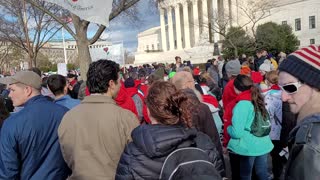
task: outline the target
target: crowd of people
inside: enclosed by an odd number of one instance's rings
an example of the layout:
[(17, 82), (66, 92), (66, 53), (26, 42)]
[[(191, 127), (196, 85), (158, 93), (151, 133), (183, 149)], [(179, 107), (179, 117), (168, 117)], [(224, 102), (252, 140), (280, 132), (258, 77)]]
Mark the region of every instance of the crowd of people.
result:
[[(173, 64), (156, 64), (122, 68), (111, 60), (102, 59), (91, 63), (85, 80), (79, 80), (79, 74), (75, 71), (70, 71), (66, 77), (56, 74), (44, 77), (37, 68), (18, 72), (12, 76), (0, 78), (1, 87), (0, 108), (0, 179), (45, 180), (73, 179), (78, 180), (86, 179), (95, 180), (114, 179), (118, 180), (141, 179), (151, 180), (158, 179), (212, 180), (217, 179), (248, 180), (254, 179), (265, 180), (273, 179), (300, 180), (313, 180), (320, 179), (319, 153), (320, 103), (320, 46), (313, 45), (298, 50), (288, 55), (281, 53), (277, 59), (263, 49), (257, 51), (256, 60), (243, 54), (240, 58), (232, 57), (226, 60), (221, 57), (208, 60), (205, 65), (194, 65), (189, 61), (184, 61), (177, 56)], [(268, 159), (272, 161), (270, 173)]]

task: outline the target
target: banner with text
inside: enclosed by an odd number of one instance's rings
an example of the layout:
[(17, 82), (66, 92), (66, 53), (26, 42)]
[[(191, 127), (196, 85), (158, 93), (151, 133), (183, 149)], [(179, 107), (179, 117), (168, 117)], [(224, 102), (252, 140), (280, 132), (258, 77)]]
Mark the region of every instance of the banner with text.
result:
[(56, 4), (68, 10), (72, 13), (87, 21), (108, 26), (109, 22), (109, 17), (110, 13), (111, 13), (113, 0), (43, 0), (45, 1)]

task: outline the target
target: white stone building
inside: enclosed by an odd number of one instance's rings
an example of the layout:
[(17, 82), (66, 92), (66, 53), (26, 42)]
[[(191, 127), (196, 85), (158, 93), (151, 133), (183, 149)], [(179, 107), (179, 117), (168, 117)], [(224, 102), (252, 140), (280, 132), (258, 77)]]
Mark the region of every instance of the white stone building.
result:
[(214, 14), (218, 12), (218, 6), (222, 11), (224, 7), (229, 5), (222, 0), (193, 0), (189, 1), (185, 0), (164, 0), (159, 3), (160, 19), (160, 26), (152, 28), (138, 34), (138, 47), (135, 56), (135, 64), (140, 64), (154, 62), (174, 62), (174, 57), (178, 56), (182, 57), (182, 60), (190, 60), (194, 63), (204, 62), (213, 57), (213, 52), (214, 48), (213, 43), (218, 42), (220, 38), (218, 34), (214, 33), (210, 27), (214, 24)]
[[(267, 11), (265, 18), (258, 21), (257, 25), (266, 23), (267, 22), (274, 22), (278, 24), (287, 24), (292, 27), (293, 32), (298, 38), (300, 42), (300, 47), (308, 46), (311, 44), (320, 44), (320, 0), (280, 0), (282, 1), (275, 0), (271, 0), (267, 2), (274, 1), (269, 4), (273, 7)], [(250, 22), (250, 19), (246, 16), (244, 12), (239, 9), (236, 3), (233, 3), (231, 7), (232, 9), (234, 19), (233, 24), (235, 26), (241, 26)], [(251, 35), (250, 29), (253, 23), (249, 23), (246, 27)], [(249, 0), (237, 0), (236, 2), (241, 1), (251, 1)]]
[(275, 22), (279, 24), (287, 24), (291, 26), (294, 33), (298, 38), (300, 42), (300, 47), (304, 47), (313, 44), (320, 44), (320, 0), (282, 0), (277, 7), (271, 9), (271, 15), (262, 21), (261, 23), (269, 22), (270, 21)]
[[(194, 63), (204, 62), (208, 59), (213, 57), (213, 43), (219, 41), (221, 37), (210, 28), (215, 25), (215, 18), (218, 14), (221, 16), (227, 16), (233, 20), (229, 22), (236, 26), (242, 26), (246, 24), (249, 32), (251, 22), (240, 7), (240, 2), (249, 3), (253, 0), (164, 0), (159, 4), (160, 18), (160, 26), (152, 28), (138, 34), (138, 48), (135, 57), (135, 64), (140, 64), (154, 62), (174, 62), (174, 56), (181, 56), (183, 60), (190, 60)], [(268, 11), (267, 17), (259, 21), (258, 24), (262, 24), (266, 22), (286, 23), (292, 27), (300, 42), (300, 48), (312, 44), (320, 44), (320, 0), (282, 0), (273, 2), (272, 8)]]

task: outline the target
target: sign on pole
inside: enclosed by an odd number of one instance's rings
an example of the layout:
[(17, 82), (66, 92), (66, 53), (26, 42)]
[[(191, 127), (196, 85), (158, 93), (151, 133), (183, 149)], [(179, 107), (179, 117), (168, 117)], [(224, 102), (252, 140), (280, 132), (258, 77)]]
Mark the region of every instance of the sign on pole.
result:
[(90, 56), (91, 54), (92, 61), (96, 61), (100, 59), (106, 59), (111, 60), (121, 65), (123, 65), (125, 64), (124, 55), (124, 48), (122, 43), (118, 44), (114, 44), (110, 46), (106, 46), (99, 48), (90, 48)]
[(63, 76), (67, 76), (67, 64), (65, 63), (58, 63), (57, 67), (58, 71), (58, 75), (59, 74)]

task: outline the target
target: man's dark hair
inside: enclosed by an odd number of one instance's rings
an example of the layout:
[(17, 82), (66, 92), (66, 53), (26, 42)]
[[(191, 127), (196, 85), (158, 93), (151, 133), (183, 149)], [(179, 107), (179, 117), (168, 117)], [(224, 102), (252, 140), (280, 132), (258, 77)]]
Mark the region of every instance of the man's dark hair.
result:
[(55, 75), (50, 75), (47, 80), (47, 83), (48, 87), (50, 90), (55, 96), (60, 95), (64, 93), (64, 89), (66, 85), (67, 82), (65, 77), (61, 75), (57, 74), (53, 74)]
[(118, 79), (118, 74), (120, 70), (119, 64), (115, 63), (114, 61), (103, 59), (97, 61), (90, 64), (89, 69), (87, 73), (87, 84), (89, 91), (91, 94), (96, 93), (106, 93), (108, 90), (109, 84), (109, 80), (113, 80), (116, 84)]

